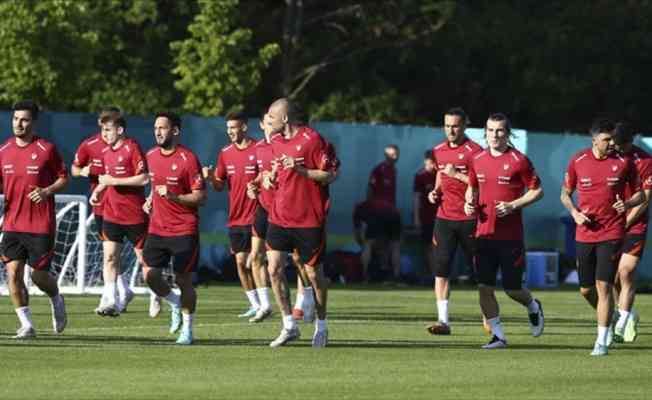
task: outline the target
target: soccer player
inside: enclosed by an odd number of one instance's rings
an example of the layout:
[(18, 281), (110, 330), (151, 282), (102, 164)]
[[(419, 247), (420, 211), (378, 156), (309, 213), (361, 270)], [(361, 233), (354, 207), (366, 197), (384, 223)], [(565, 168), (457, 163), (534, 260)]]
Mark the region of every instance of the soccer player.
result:
[[(252, 227), (256, 213), (257, 202), (247, 196), (248, 183), (256, 179), (258, 173), (256, 155), (256, 142), (247, 135), (247, 119), (243, 113), (232, 113), (226, 116), (227, 135), (232, 144), (227, 145), (219, 152), (214, 173), (209, 167), (204, 169), (205, 178), (209, 178), (215, 191), (222, 191), (228, 184), (229, 208), (228, 225), (231, 251), (235, 258), (239, 279), (250, 304), (249, 309), (238, 316), (242, 318), (253, 318), (261, 307), (257, 292), (253, 273), (248, 262), (248, 258), (252, 248)], [(270, 310), (268, 300), (265, 309)]]
[(92, 193), (90, 201), (92, 206), (103, 205), (103, 220), (102, 224), (104, 273), (104, 302), (95, 312), (101, 316), (119, 316), (121, 308), (118, 302), (116, 287), (117, 274), (120, 269), (120, 258), (124, 237), (134, 245), (134, 251), (138, 260), (142, 265), (142, 251), (147, 229), (147, 218), (142, 208), (145, 201), (144, 187), (149, 181), (144, 157), (139, 145), (135, 140), (126, 137), (126, 120), (122, 115), (113, 113), (101, 117), (102, 138), (108, 144), (103, 160), (105, 171), (98, 179), (99, 184)]
[(468, 172), (474, 156), (482, 151), (481, 146), (468, 138), (465, 133), (469, 118), (462, 108), (451, 108), (444, 114), (444, 126), (445, 140), (433, 148), (432, 152), (438, 172), (437, 190), (430, 192), (429, 201), (439, 204), (432, 237), (432, 242), (435, 248), (435, 279), (434, 290), (437, 303), (438, 322), (427, 328), (432, 335), (449, 335), (451, 331), (449, 321), (449, 303), (450, 291), (449, 278), (456, 251), (459, 246), (463, 253), (467, 266), (473, 266), (476, 220), (475, 215), (467, 215), (464, 210), (465, 194), (469, 180)]
[(371, 277), (369, 268), (374, 252), (381, 254), (382, 264), (381, 269), (387, 264), (386, 260), (392, 256), (388, 249), (388, 243), (395, 240), (400, 237), (401, 227), (401, 219), (400, 212), (392, 204), (381, 199), (370, 199), (355, 205), (353, 216), (354, 235), (356, 242), (362, 247), (361, 260), (364, 283), (368, 283)]
[[(637, 266), (643, 254), (647, 232), (649, 215), (648, 211), (650, 199), (652, 192), (652, 156), (637, 146), (633, 145), (634, 132), (628, 123), (618, 123), (615, 130), (614, 139), (617, 151), (633, 160), (638, 174), (641, 187), (645, 195), (645, 201), (629, 210), (626, 217), (626, 231), (616, 277), (616, 283), (620, 292), (617, 299), (618, 317), (614, 330), (614, 342), (633, 342), (637, 336), (637, 326), (639, 319), (638, 314), (632, 309), (635, 297), (635, 274)], [(630, 199), (632, 193), (631, 185), (626, 185), (624, 200)]]
[(297, 109), (288, 99), (277, 99), (268, 109), (268, 119), (273, 132), (283, 133), (282, 139), (271, 143), (279, 164), (275, 174), (269, 177), (277, 186), (269, 217), (269, 227), (267, 232), (268, 266), (273, 290), (283, 318), (283, 327), (279, 336), (270, 343), (270, 347), (278, 347), (298, 338), (300, 334), (296, 323), (291, 314), (285, 270), (284, 255), (297, 249), (315, 294), (317, 316), (312, 343), (313, 347), (325, 347), (328, 340), (328, 333), (326, 317), (327, 309), (327, 284), (323, 271), (321, 260), (325, 247), (325, 221), (328, 202), (323, 192), (323, 184), (331, 181), (333, 173), (327, 169), (332, 164), (328, 159), (328, 152), (326, 143), (318, 132), (306, 126), (297, 125)]
[[(181, 331), (176, 343), (189, 346), (193, 341), (192, 325), (196, 306), (196, 293), (192, 284), (192, 273), (197, 268), (199, 250), (198, 209), (204, 202), (206, 195), (201, 166), (196, 156), (192, 151), (178, 143), (182, 121), (176, 114), (161, 112), (155, 117), (154, 134), (157, 146), (149, 151), (146, 156), (151, 182), (151, 192), (144, 207), (150, 214), (148, 233), (143, 252), (143, 257), (146, 265), (145, 278), (148, 285), (157, 295), (167, 300), (171, 306), (172, 310), (170, 333)], [(166, 280), (162, 276), (162, 270), (169, 265), (171, 259), (176, 282), (181, 292), (180, 296), (172, 291)]]
[[(626, 211), (639, 205), (644, 200), (635, 166), (631, 160), (618, 154), (615, 150), (614, 134), (615, 124), (607, 119), (596, 119), (591, 126), (592, 146), (577, 153), (569, 162), (561, 192), (561, 201), (576, 222), (577, 262), (581, 294), (596, 311), (597, 315), (598, 335), (591, 355), (598, 356), (607, 355), (611, 337), (609, 328), (612, 322), (613, 302), (612, 289), (617, 271), (617, 266), (626, 224)], [(625, 198), (625, 187), (631, 185), (631, 197)], [(571, 197), (576, 190), (578, 194), (576, 206)]]
[[(98, 176), (104, 173), (104, 166), (103, 162), (104, 152), (108, 145), (103, 139), (100, 131), (83, 140), (77, 149), (71, 169), (71, 175), (74, 177), (83, 177), (88, 178), (90, 187), (90, 194), (94, 191), (98, 184)], [(129, 302), (133, 299), (134, 295), (129, 286), (127, 276), (118, 270), (117, 281), (117, 289), (118, 295), (117, 302), (117, 306), (119, 313), (125, 311)], [(102, 224), (103, 220), (102, 213), (103, 208), (101, 203), (91, 208), (94, 215), (94, 221), (100, 240), (104, 239), (102, 232)], [(101, 111), (98, 120), (98, 124), (101, 129), (101, 120), (106, 117), (112, 115), (121, 115), (120, 109), (116, 107), (109, 107)], [(103, 294), (97, 311), (106, 305), (107, 301), (110, 297)], [(105, 268), (110, 264), (104, 264)]]
[(465, 196), (465, 213), (477, 216), (476, 232), (477, 260), (476, 266), (482, 312), (491, 328), (493, 336), (489, 343), (481, 347), (485, 349), (499, 349), (507, 346), (507, 341), (501, 325), (498, 304), (495, 297), (497, 270), (501, 271), (502, 285), (507, 295), (527, 308), (531, 333), (535, 338), (543, 334), (544, 324), (543, 310), (540, 301), (533, 298), (530, 292), (521, 286), (525, 262), (524, 236), (521, 210), (542, 198), (543, 194), (539, 178), (530, 160), (510, 144), (511, 124), (504, 114), (497, 113), (489, 115), (485, 128), (485, 132), (488, 148), (474, 156), (468, 175), (469, 184)]
[(49, 272), (50, 263), (54, 250), (54, 239), (56, 227), (54, 194), (60, 192), (66, 186), (68, 179), (66, 168), (55, 146), (34, 134), (34, 126), (39, 114), (38, 106), (33, 101), (20, 101), (13, 106), (12, 126), (14, 137), (7, 140), (0, 148), (0, 175), (4, 197), (4, 218), (2, 226), (3, 237), (0, 243), (0, 256), (6, 267), (9, 293), (21, 326), (16, 332), (15, 339), (28, 339), (36, 336), (30, 311), (28, 291), (24, 283), (24, 269), (27, 261), (32, 269), (31, 278), (34, 284), (49, 296), (51, 305), (54, 333), (62, 333), (67, 323), (64, 298), (60, 295), (56, 280)]
[(427, 150), (424, 155), (424, 166), (415, 175), (413, 185), (413, 219), (415, 228), (419, 230), (422, 243), (424, 247), (424, 254), (429, 273), (434, 273), (434, 250), (432, 238), (433, 234), (434, 224), (437, 208), (436, 204), (430, 202), (428, 198), (430, 193), (435, 188), (436, 175), (435, 164), (431, 150)]

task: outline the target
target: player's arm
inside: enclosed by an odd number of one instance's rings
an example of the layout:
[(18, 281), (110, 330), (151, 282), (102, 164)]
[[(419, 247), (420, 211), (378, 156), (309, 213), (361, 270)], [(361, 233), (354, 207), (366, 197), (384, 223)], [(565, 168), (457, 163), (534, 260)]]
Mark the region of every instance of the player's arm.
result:
[(294, 166), (294, 169), (298, 174), (307, 178), (315, 181), (321, 184), (326, 185), (333, 181), (336, 177), (336, 174), (332, 171), (324, 171), (317, 169), (308, 169), (302, 166)]
[(206, 193), (204, 189), (192, 190), (191, 193), (183, 194), (176, 194), (167, 190), (167, 185), (157, 185), (154, 189), (158, 195), (171, 201), (190, 208), (198, 208), (204, 204), (206, 197)]
[(108, 174), (100, 175), (99, 178), (99, 183), (106, 186), (126, 186), (139, 187), (146, 186), (149, 182), (149, 175), (144, 172), (130, 177), (118, 178), (114, 177)]
[(465, 214), (469, 215), (474, 215), (476, 211), (477, 206), (478, 194), (478, 188), (468, 184), (465, 194), (465, 201), (464, 208)]
[(88, 177), (90, 174), (90, 165), (87, 165), (83, 167), (77, 166), (74, 162), (71, 166), (71, 175), (74, 177)]
[(562, 204), (572, 216), (576, 224), (580, 225), (584, 224), (588, 224), (592, 221), (585, 214), (578, 210), (573, 201), (572, 196), (574, 189), (569, 188), (565, 186), (562, 186), (560, 199)]
[(535, 188), (529, 189), (520, 197), (512, 201), (508, 202), (504, 202), (500, 201), (496, 205), (497, 216), (502, 217), (511, 214), (516, 211), (526, 207), (534, 203), (542, 198), (544, 194), (541, 185)]
[(645, 198), (643, 202), (638, 205), (631, 208), (626, 217), (626, 229), (628, 229), (637, 222), (644, 213), (648, 210), (650, 202), (650, 197), (652, 194), (652, 189), (644, 189), (643, 191)]
[(48, 167), (53, 173), (57, 175), (57, 179), (50, 185), (46, 187), (34, 187), (32, 191), (28, 195), (31, 201), (38, 203), (53, 195), (62, 191), (67, 186), (69, 179), (65, 166), (58, 152), (54, 151), (53, 152), (48, 162)]
[(449, 177), (460, 181), (468, 185), (469, 183), (469, 179), (468, 175), (466, 175), (458, 171), (457, 170), (452, 164), (447, 164), (441, 172)]

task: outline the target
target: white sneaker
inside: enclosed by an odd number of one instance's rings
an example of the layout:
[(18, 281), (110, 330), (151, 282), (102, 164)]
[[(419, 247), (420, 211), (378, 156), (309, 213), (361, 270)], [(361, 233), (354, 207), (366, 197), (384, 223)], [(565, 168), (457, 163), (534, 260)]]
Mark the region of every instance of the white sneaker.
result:
[(31, 327), (22, 327), (22, 326), (16, 331), (16, 335), (11, 338), (15, 339), (19, 339), (19, 340), (35, 338), (36, 336), (34, 328), (30, 326)]
[(63, 295), (58, 295), (58, 301), (54, 299), (51, 299), (51, 307), (53, 327), (54, 332), (58, 334), (63, 332), (67, 324), (67, 317), (65, 305), (65, 301)]
[(160, 314), (161, 310), (161, 301), (160, 297), (154, 294), (150, 294), (149, 315), (151, 318), (155, 318)]
[(282, 346), (291, 341), (296, 340), (300, 338), (300, 333), (298, 327), (294, 327), (296, 328), (290, 330), (283, 328), (281, 331), (280, 335), (269, 344), (270, 347), (275, 348)]
[(325, 330), (321, 331), (315, 330), (312, 341), (312, 347), (315, 348), (321, 348), (326, 347), (326, 346), (328, 342), (328, 330)]
[(126, 312), (129, 304), (133, 299), (135, 296), (133, 292), (134, 291), (128, 290), (125, 295), (124, 297), (120, 296), (118, 297), (117, 308), (120, 313)]
[(538, 299), (533, 299), (537, 303), (539, 309), (537, 313), (529, 313), (529, 324), (531, 331), (533, 337), (539, 337), (543, 333), (544, 327), (544, 316), (543, 309), (541, 303)]
[(272, 311), (271, 308), (265, 309), (260, 308), (256, 313), (256, 315), (250, 318), (248, 322), (254, 323), (258, 323), (263, 321), (267, 318), (272, 315)]
[(120, 314), (116, 305), (114, 304), (110, 304), (100, 307), (99, 307), (95, 310), (98, 315), (103, 316), (118, 317)]
[(506, 348), (507, 344), (506, 340), (498, 338), (498, 337), (494, 335), (490, 341), (490, 342), (482, 346), (482, 349), (497, 349)]

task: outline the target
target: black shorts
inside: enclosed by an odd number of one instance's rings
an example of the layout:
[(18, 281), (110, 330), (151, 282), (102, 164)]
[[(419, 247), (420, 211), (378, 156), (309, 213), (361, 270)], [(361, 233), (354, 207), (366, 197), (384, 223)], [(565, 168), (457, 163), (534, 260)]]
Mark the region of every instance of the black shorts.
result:
[(576, 242), (576, 246), (577, 268), (579, 277), (580, 287), (587, 288), (595, 286), (596, 280), (610, 283), (614, 283), (620, 257), (622, 245), (621, 239), (601, 242), (591, 243)]
[(266, 238), (269, 223), (268, 222), (268, 212), (259, 204), (256, 209), (254, 223), (252, 226), (252, 235), (263, 240), (267, 239)]
[(97, 231), (99, 238), (103, 241), (107, 239), (104, 235), (103, 230), (103, 216), (99, 215), (94, 215), (94, 224), (95, 230)]
[(320, 264), (325, 250), (326, 241), (324, 229), (322, 227), (316, 228), (286, 228), (270, 223), (268, 227), (266, 244), (268, 250), (291, 252), (297, 250), (301, 261), (304, 265), (313, 266)]
[(525, 265), (525, 251), (523, 241), (515, 240), (498, 240), (476, 239), (476, 261), (475, 265), (477, 278), (479, 284), (495, 287), (497, 274), (499, 268), (501, 272), (502, 285), (505, 290), (518, 290), (522, 288), (522, 282)]
[(367, 226), (365, 232), (365, 239), (370, 240), (383, 239), (393, 241), (400, 240), (402, 225), (400, 215), (396, 214), (397, 215), (387, 215), (377, 216), (365, 222)]
[(6, 263), (12, 261), (25, 261), (32, 268), (36, 270), (49, 270), (51, 260), (54, 254), (54, 236), (49, 234), (41, 234), (18, 232), (4, 232), (2, 240), (0, 243), (0, 254), (3, 262)]
[(450, 275), (455, 253), (459, 244), (463, 252), (464, 258), (467, 265), (473, 267), (474, 261), (475, 245), (476, 241), (475, 236), (476, 224), (475, 220), (458, 221), (436, 218), (434, 226), (434, 231), (431, 238), (432, 242), (435, 247), (435, 276), (439, 277), (448, 278)]
[(244, 226), (237, 226), (229, 227), (229, 231), (230, 247), (232, 254), (236, 254), (244, 252), (251, 252), (252, 225), (246, 225)]
[(635, 257), (642, 258), (644, 251), (646, 240), (646, 234), (626, 234), (626, 235), (623, 241), (622, 250), (622, 254), (627, 254)]
[(422, 224), (421, 227), (421, 235), (420, 235), (422, 243), (426, 244), (427, 245), (432, 245), (432, 240), (434, 227), (434, 223), (431, 223), (427, 224)]
[(104, 240), (119, 243), (123, 243), (124, 238), (126, 238), (133, 244), (135, 249), (141, 249), (143, 248), (147, 232), (147, 225), (146, 223), (131, 225), (127, 225), (117, 224), (103, 219), (102, 226), (102, 235), (104, 236)]
[(144, 245), (143, 256), (146, 266), (153, 268), (167, 268), (171, 259), (173, 268), (176, 273), (186, 273), (195, 271), (198, 263), (199, 247), (199, 239), (198, 235), (186, 235), (180, 236), (164, 237), (152, 234), (148, 234)]

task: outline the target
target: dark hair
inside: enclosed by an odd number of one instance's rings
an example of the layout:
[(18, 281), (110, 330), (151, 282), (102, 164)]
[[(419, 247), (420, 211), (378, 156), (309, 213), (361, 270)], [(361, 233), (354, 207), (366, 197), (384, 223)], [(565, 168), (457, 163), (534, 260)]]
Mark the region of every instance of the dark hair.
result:
[(23, 100), (14, 104), (11, 111), (30, 111), (32, 120), (37, 120), (39, 113), (39, 107), (34, 101), (30, 100)]
[(122, 116), (122, 112), (120, 108), (116, 106), (108, 106), (103, 108), (100, 112), (98, 120), (99, 118), (100, 122), (101, 120), (107, 117), (114, 116)]
[(181, 130), (181, 118), (175, 113), (167, 111), (157, 112), (155, 119), (162, 118), (167, 118), (172, 127), (176, 127)]
[(634, 139), (635, 133), (633, 126), (627, 122), (622, 121), (615, 124), (615, 126), (613, 138), (616, 144), (628, 144), (632, 143)]
[(468, 116), (464, 110), (460, 107), (452, 107), (454, 108), (449, 108), (445, 113), (444, 115), (455, 116), (460, 117), (465, 125), (468, 125), (470, 122)]
[(389, 149), (387, 148), (393, 149), (398, 152), (399, 150), (400, 152), (398, 145), (394, 144), (390, 144), (385, 146), (385, 149)]
[(114, 113), (108, 113), (100, 117), (100, 123), (103, 124), (110, 122), (114, 123), (113, 124), (123, 128), (124, 129), (126, 129), (127, 123), (126, 125), (126, 120), (122, 114), (113, 112)]
[(508, 134), (508, 136), (511, 136), (512, 132), (512, 128), (511, 123), (508, 117), (503, 113), (491, 113), (487, 119), (488, 120), (499, 122), (504, 122), (504, 127)]
[(595, 136), (601, 133), (612, 133), (616, 128), (616, 124), (611, 119), (607, 118), (596, 118), (593, 122), (591, 126), (590, 131), (591, 135)]
[(432, 151), (433, 150), (426, 150), (424, 154), (424, 159), (429, 159), (434, 161), (434, 157)]
[(237, 111), (235, 112), (230, 112), (230, 113), (226, 115), (225, 120), (228, 121), (238, 121), (242, 122), (246, 124), (247, 122), (247, 118), (243, 112)]

